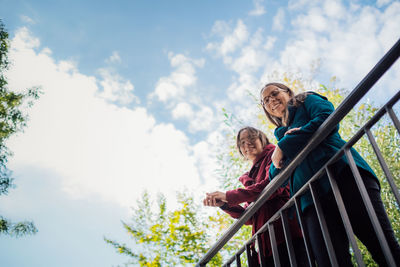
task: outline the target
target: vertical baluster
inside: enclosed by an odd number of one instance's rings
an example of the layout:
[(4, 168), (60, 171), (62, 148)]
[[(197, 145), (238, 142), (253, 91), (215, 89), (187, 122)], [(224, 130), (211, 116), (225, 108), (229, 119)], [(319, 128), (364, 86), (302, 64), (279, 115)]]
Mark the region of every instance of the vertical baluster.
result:
[(370, 199), (355, 162), (350, 150), (345, 148), (345, 154), (349, 162), (350, 167), (353, 174), (355, 178), (356, 182), (364, 203), (366, 207), (373, 226), (378, 239), (385, 256), (388, 266), (395, 266), (393, 257), (385, 237), (381, 226), (379, 222), (375, 211), (373, 207)]
[(268, 228), (269, 232), (271, 245), (273, 258), (274, 260), (275, 267), (279, 267), (281, 266), (280, 261), (279, 254), (276, 241), (274, 225), (273, 225), (274, 223), (273, 222), (268, 224)]
[(253, 267), (252, 259), (251, 248), (250, 249), (251, 244), (246, 244), (246, 249), (247, 257), (248, 265), (249, 267)]
[(369, 129), (365, 129), (365, 131), (379, 162), (383, 171), (384, 171), (385, 175), (394, 195), (396, 199), (398, 205), (400, 206), (400, 195), (397, 187), (395, 183), (392, 175), (385, 161), (377, 144), (374, 137)]
[(266, 266), (266, 260), (263, 254), (264, 246), (264, 244), (262, 244), (261, 234), (257, 234), (256, 236), (256, 240), (258, 247), (258, 253), (260, 264), (262, 267)]
[(299, 197), (297, 197), (293, 200), (295, 200), (295, 204), (296, 210), (298, 217), (301, 230), (302, 230), (304, 242), (306, 249), (307, 256), (309, 263), (310, 266), (315, 267), (314, 256), (312, 250), (308, 232), (307, 228), (305, 226), (303, 215), (301, 209), (300, 200), (299, 202)]
[(386, 107), (386, 111), (387, 111), (397, 130), (400, 136), (400, 122), (396, 115), (391, 107)]
[(297, 263), (294, 250), (293, 243), (292, 235), (291, 234), (289, 225), (288, 218), (287, 214), (288, 210), (281, 210), (280, 214), (283, 228), (286, 244), (288, 250), (288, 254), (291, 266), (293, 267), (297, 267)]
[(336, 257), (332, 243), (332, 242), (328, 229), (321, 204), (319, 200), (319, 197), (316, 191), (314, 183), (310, 183), (309, 186), (314, 203), (314, 204), (318, 218), (325, 243), (331, 263), (334, 266), (338, 266), (337, 258)]
[(241, 267), (241, 263), (240, 254), (239, 253), (235, 255), (236, 261), (236, 265), (237, 267)]
[(331, 186), (337, 205), (348, 237), (354, 253), (358, 266), (362, 266), (361, 267), (365, 266), (363, 261), (362, 258), (361, 253), (358, 247), (354, 234), (344, 203), (340, 192), (336, 181), (330, 168), (331, 167), (327, 167), (326, 170)]

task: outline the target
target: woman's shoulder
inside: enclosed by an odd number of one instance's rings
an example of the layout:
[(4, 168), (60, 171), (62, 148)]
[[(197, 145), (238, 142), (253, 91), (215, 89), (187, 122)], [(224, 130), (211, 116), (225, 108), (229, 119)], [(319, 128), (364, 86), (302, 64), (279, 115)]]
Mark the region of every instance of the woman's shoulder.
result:
[(286, 126), (282, 126), (275, 128), (274, 133), (275, 136), (278, 141), (284, 137), (284, 135), (288, 129), (288, 127)]
[(323, 101), (328, 101), (328, 98), (318, 93), (312, 91), (308, 91), (307, 93), (306, 91), (305, 101), (304, 101), (306, 104), (312, 102), (318, 102), (322, 100)]

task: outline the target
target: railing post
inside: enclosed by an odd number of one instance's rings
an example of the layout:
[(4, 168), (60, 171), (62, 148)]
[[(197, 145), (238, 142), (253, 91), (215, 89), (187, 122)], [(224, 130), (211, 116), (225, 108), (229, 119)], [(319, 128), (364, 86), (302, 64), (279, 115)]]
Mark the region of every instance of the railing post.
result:
[(295, 197), (295, 204), (297, 215), (299, 219), (300, 228), (301, 228), (303, 236), (305, 246), (308, 260), (311, 267), (315, 267), (314, 257), (311, 246), (311, 243), (309, 239), (309, 235), (308, 230), (305, 226), (303, 214), (301, 210), (301, 207), (299, 197)]
[(334, 266), (339, 266), (337, 260), (337, 259), (332, 242), (332, 240), (330, 236), (329, 230), (327, 226), (322, 206), (321, 205), (317, 191), (313, 182), (309, 183), (309, 189), (311, 193), (313, 199), (314, 205), (320, 225), (322, 233), (331, 263)]
[(275, 231), (274, 226), (274, 222), (272, 222), (268, 224), (268, 228), (270, 237), (271, 246), (273, 258), (275, 266), (275, 267), (279, 267), (281, 266), (280, 261), (279, 254), (276, 241)]
[(392, 266), (395, 267), (395, 262), (385, 237), (381, 226), (378, 220), (377, 216), (370, 199), (365, 186), (350, 150), (351, 149), (345, 149), (345, 154), (349, 162), (350, 167), (354, 176), (356, 183), (361, 195), (371, 221), (375, 231), (377, 233), (377, 237), (382, 248), (388, 266)]
[(393, 110), (392, 107), (386, 107), (386, 109), (397, 130), (400, 136), (400, 122)]
[(237, 267), (241, 267), (241, 263), (240, 254), (236, 254), (235, 256), (236, 260), (236, 265)]
[(246, 249), (247, 259), (248, 265), (249, 267), (253, 267), (252, 256), (251, 249), (250, 245), (251, 247), (251, 244), (246, 244)]
[(264, 248), (264, 244), (262, 244), (262, 241), (261, 234), (257, 234), (256, 236), (256, 240), (258, 248), (258, 258), (262, 267), (266, 266), (266, 260), (263, 254)]
[(288, 215), (287, 214), (288, 210), (281, 210), (280, 215), (284, 232), (285, 239), (288, 252), (289, 259), (290, 261), (291, 267), (297, 267), (297, 264), (295, 252), (293, 246), (293, 241), (292, 236), (290, 230), (288, 219)]
[(361, 253), (356, 242), (350, 220), (347, 213), (341, 194), (339, 188), (331, 170), (329, 166), (327, 167), (326, 168), (326, 172), (328, 176), (334, 196), (344, 225), (345, 230), (350, 241), (350, 243), (354, 252), (355, 258), (357, 262), (358, 266), (365, 267), (364, 263), (362, 259)]
[(397, 187), (394, 181), (394, 179), (386, 163), (374, 138), (370, 130), (371, 129), (366, 128), (365, 131), (370, 142), (377, 157), (377, 158), (390, 186), (395, 197), (398, 205), (400, 208), (400, 195)]

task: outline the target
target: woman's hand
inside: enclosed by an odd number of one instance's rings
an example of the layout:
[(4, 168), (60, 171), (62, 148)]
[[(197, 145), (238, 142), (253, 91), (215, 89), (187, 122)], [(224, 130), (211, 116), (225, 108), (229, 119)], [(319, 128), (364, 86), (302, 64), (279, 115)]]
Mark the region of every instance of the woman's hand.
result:
[(208, 193), (206, 193), (206, 197), (203, 201), (204, 206), (206, 206), (221, 207), (225, 203), (227, 202), (226, 197), (226, 193), (217, 191), (216, 192)]
[(301, 129), (299, 126), (298, 128), (294, 128), (290, 129), (287, 131), (286, 131), (284, 135), (290, 134)]
[(275, 167), (279, 169), (283, 167), (283, 155), (284, 157), (283, 151), (278, 147), (280, 146), (276, 146), (276, 147), (271, 157), (271, 159)]

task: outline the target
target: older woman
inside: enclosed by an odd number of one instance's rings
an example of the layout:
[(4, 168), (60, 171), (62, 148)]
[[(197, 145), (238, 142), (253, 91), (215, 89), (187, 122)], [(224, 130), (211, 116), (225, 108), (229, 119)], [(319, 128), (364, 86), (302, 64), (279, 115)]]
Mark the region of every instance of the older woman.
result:
[[(251, 169), (239, 178), (239, 179), (245, 187), (225, 192), (218, 192), (208, 193), (204, 201), (204, 205), (209, 206), (219, 207), (234, 218), (239, 218), (245, 210), (248, 205), (256, 199), (269, 182), (268, 174), (271, 163), (271, 159), (275, 146), (271, 144), (263, 132), (252, 127), (245, 127), (238, 132), (237, 139), (237, 148), (244, 158), (253, 162)], [(289, 198), (289, 189), (287, 185), (278, 189), (246, 224), (252, 225), (252, 232), (253, 234), (263, 226), (273, 214), (285, 204)], [(298, 262), (301, 265), (304, 261), (305, 250), (301, 232), (299, 228), (296, 220), (290, 220), (289, 222), (297, 254)], [(275, 224), (277, 242), (282, 266), (290, 266), (288, 259), (284, 236), (282, 229), (282, 224)], [(273, 265), (270, 242), (268, 233), (263, 233), (261, 238), (264, 245), (263, 254), (266, 258), (268, 263)], [(239, 203), (246, 203), (243, 208)]]
[[(263, 87), (260, 93), (262, 106), (268, 119), (277, 127), (274, 132), (278, 142), (277, 146), (272, 157), (272, 161), (277, 168), (283, 167), (288, 161), (292, 160), (305, 145), (316, 130), (334, 110), (332, 103), (325, 97), (312, 92), (302, 93), (295, 96), (291, 89), (281, 83), (270, 83)], [(376, 262), (381, 266), (387, 266), (383, 253), (376, 236), (371, 233), (373, 228), (348, 163), (347, 158), (343, 156), (334, 165), (333, 171), (337, 181), (349, 215), (353, 229), (358, 238), (365, 244)], [(331, 236), (335, 252), (340, 266), (352, 266), (348, 239), (326, 175), (318, 181), (318, 190), (322, 196), (321, 202)], [(345, 143), (338, 133), (338, 125), (335, 130), (304, 159), (297, 167), (290, 178), (290, 186), (291, 194), (296, 193)], [(390, 223), (381, 200), (379, 180), (364, 159), (352, 148), (351, 152), (361, 175), (390, 247), (398, 266), (400, 266), (400, 248), (396, 240)], [(329, 258), (324, 243), (317, 216), (310, 193), (308, 193), (301, 197), (301, 206), (305, 219), (305, 225), (308, 230), (312, 247), (318, 266), (330, 266)], [(271, 180), (274, 175), (270, 175)]]

